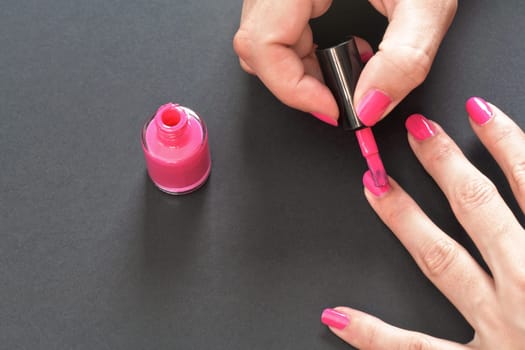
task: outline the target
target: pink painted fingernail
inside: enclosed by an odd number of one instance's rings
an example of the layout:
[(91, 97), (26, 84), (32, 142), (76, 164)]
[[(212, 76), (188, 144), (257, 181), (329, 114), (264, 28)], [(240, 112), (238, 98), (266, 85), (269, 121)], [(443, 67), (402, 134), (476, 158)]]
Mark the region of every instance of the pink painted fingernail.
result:
[(364, 63), (366, 63), (373, 57), (374, 53), (371, 51), (369, 52), (365, 52), (360, 54), (361, 61)]
[(319, 113), (314, 112), (310, 113), (315, 117), (324, 122), (328, 124), (333, 126), (337, 126), (338, 125), (338, 121), (332, 118)]
[(392, 103), (392, 99), (380, 90), (375, 89), (368, 92), (361, 100), (358, 104), (356, 111), (359, 118), (366, 126), (373, 126), (382, 116), (388, 107)]
[(488, 104), (485, 100), (479, 97), (472, 97), (466, 101), (466, 109), (469, 115), (474, 122), (479, 125), (483, 125), (492, 119), (493, 115), (492, 110)]
[(380, 186), (376, 186), (376, 182), (373, 177), (371, 172), (369, 170), (364, 173), (362, 181), (363, 181), (363, 185), (373, 194), (378, 197), (379, 197), (385, 194), (390, 191), (391, 187), (387, 180), (385, 185)]
[(321, 322), (326, 325), (340, 330), (344, 329), (350, 322), (350, 320), (348, 316), (333, 309), (325, 309), (322, 313), (321, 318)]
[(434, 127), (430, 121), (421, 114), (413, 114), (407, 118), (405, 124), (406, 128), (411, 135), (417, 140), (422, 141), (427, 139), (435, 135), (435, 131)]

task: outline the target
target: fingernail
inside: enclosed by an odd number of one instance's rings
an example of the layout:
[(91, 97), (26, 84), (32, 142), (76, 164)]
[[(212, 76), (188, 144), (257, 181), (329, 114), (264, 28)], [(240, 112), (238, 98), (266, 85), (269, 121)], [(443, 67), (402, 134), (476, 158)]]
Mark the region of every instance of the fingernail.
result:
[(385, 185), (381, 186), (376, 186), (376, 182), (371, 172), (367, 170), (363, 176), (363, 185), (373, 194), (378, 197), (379, 197), (385, 194), (390, 191), (391, 188), (389, 182), (388, 184), (388, 180)]
[(333, 118), (320, 114), (321, 113), (312, 112), (311, 114), (315, 117), (324, 122), (328, 124), (333, 126), (337, 126), (338, 125), (338, 121), (333, 119)]
[(492, 119), (493, 115), (492, 110), (485, 100), (479, 97), (471, 97), (466, 103), (466, 109), (469, 115), (474, 122), (479, 125), (483, 125)]
[(405, 124), (406, 128), (411, 135), (417, 140), (422, 141), (431, 137), (435, 135), (435, 131), (434, 127), (430, 121), (421, 114), (413, 114), (407, 118)]
[(373, 57), (374, 53), (370, 51), (371, 52), (365, 52), (360, 54), (361, 61), (364, 63), (366, 63)]
[(391, 98), (381, 91), (376, 89), (368, 92), (361, 100), (358, 104), (356, 111), (359, 118), (366, 126), (373, 126), (382, 116), (388, 107), (392, 102)]
[(321, 322), (327, 326), (335, 328), (341, 330), (345, 328), (350, 322), (350, 320), (348, 316), (333, 309), (325, 309), (322, 313), (321, 318)]

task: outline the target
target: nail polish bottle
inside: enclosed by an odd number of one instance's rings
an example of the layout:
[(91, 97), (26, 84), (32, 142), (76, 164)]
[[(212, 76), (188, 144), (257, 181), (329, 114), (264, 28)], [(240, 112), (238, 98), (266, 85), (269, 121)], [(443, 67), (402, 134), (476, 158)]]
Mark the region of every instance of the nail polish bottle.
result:
[(178, 195), (186, 194), (194, 191), (204, 184), (209, 176), (211, 168), (211, 160), (209, 151), (207, 130), (203, 121), (193, 110), (174, 103), (169, 103), (160, 107), (155, 114), (144, 126), (142, 132), (142, 145), (149, 175), (154, 184), (161, 190), (169, 194)]

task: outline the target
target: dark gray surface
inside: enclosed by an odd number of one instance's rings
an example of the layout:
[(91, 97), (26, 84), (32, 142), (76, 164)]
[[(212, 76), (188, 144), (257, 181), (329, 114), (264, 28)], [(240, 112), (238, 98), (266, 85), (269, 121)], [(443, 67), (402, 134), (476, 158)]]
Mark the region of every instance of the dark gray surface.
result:
[[(472, 332), (460, 315), (421, 274), (406, 252), (370, 209), (362, 196), (361, 177), (365, 167), (353, 137), (280, 104), (256, 79), (241, 72), (230, 43), (237, 26), (241, 1), (127, 1), (3, 0), (0, 15), (0, 208), (1, 216), (0, 267), (0, 348), (9, 349), (342, 349), (347, 347), (319, 323), (320, 312), (326, 306), (347, 305), (368, 311), (396, 325), (459, 341), (468, 341)], [(417, 162), (407, 145), (403, 122), (408, 113), (421, 112), (440, 122), (465, 150), (468, 156), (496, 182), (507, 200), (512, 196), (500, 172), (470, 130), (463, 105), (470, 95), (480, 95), (501, 106), (525, 126), (523, 94), (525, 43), (519, 35), (525, 31), (523, 1), (462, 1), (459, 13), (426, 83), (375, 129), (387, 169), (452, 236), (474, 250), (436, 187)], [(206, 186), (192, 195), (175, 199), (157, 191), (147, 178), (139, 141), (140, 128), (157, 106), (168, 101), (180, 102), (198, 111), (208, 124), (213, 161), (212, 175)], [(328, 19), (318, 20), (316, 35), (335, 38), (345, 32), (361, 34), (377, 44), (384, 23), (363, 13), (367, 2), (348, 2)]]

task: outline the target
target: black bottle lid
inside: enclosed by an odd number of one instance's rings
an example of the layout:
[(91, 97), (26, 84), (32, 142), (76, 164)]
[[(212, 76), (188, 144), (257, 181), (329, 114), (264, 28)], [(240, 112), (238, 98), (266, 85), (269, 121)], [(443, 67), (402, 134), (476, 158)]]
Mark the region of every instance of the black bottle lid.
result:
[(356, 130), (365, 127), (359, 119), (355, 110), (353, 102), (353, 98), (358, 79), (363, 67), (360, 55), (353, 37), (342, 43), (332, 47), (316, 50), (316, 55), (318, 59), (323, 75), (326, 84), (333, 94), (337, 102), (339, 109), (341, 124), (345, 130)]

